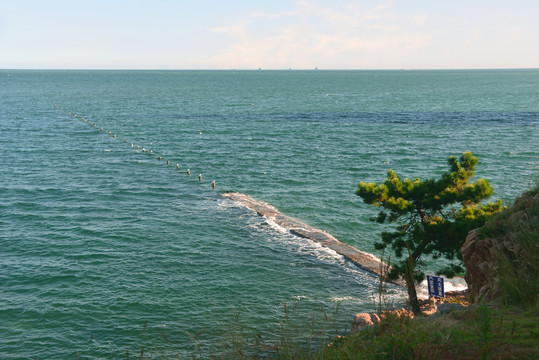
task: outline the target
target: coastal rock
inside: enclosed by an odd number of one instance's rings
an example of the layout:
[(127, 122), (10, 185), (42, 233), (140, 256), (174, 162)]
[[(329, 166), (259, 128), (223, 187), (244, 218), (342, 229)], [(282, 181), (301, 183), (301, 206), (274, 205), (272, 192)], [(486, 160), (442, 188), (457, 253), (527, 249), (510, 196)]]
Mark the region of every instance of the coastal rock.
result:
[(383, 312), (380, 316), (381, 320), (382, 320), (389, 317), (390, 318), (396, 318), (405, 317), (414, 318), (414, 314), (412, 311), (402, 308), (401, 309), (389, 310)]
[(421, 311), (424, 316), (428, 316), (432, 315), (436, 313), (438, 309), (438, 306), (435, 304), (428, 304), (422, 307), (421, 306)]
[[(397, 319), (403, 317), (413, 319), (415, 314), (410, 310), (402, 308), (401, 309), (387, 310), (378, 315), (377, 313), (360, 313), (356, 314), (352, 323), (352, 334), (366, 327), (374, 325), (386, 320)], [(423, 316), (430, 316), (436, 314), (442, 314), (466, 308), (466, 306), (460, 303), (444, 303), (444, 299), (429, 298), (429, 299), (420, 300), (421, 311)], [(455, 300), (460, 296), (464, 297), (467, 291), (456, 291), (454, 292), (449, 292), (451, 301)]]
[[(496, 300), (500, 294), (500, 288), (497, 274), (499, 254), (509, 254), (511, 258), (518, 262), (519, 258), (524, 260), (526, 255), (518, 244), (517, 238), (524, 223), (533, 222), (532, 218), (537, 218), (537, 209), (539, 205), (539, 194), (525, 194), (520, 198), (516, 199), (511, 209), (506, 210), (483, 228), (470, 231), (461, 250), (462, 255), (466, 270), (465, 279), (468, 285), (468, 295), (471, 302), (476, 303), (483, 299), (487, 301)], [(488, 237), (480, 234), (494, 234)]]
[(497, 261), (497, 254), (507, 251), (515, 251), (515, 244), (495, 238), (487, 238), (481, 239), (478, 228), (469, 233), (461, 250), (466, 269), (465, 279), (468, 285), (468, 290), (469, 298), (472, 303), (476, 303), (483, 299), (487, 301), (492, 301), (499, 296), (499, 285), (497, 275), (498, 262)]
[[(368, 314), (370, 313), (360, 313), (356, 314), (352, 323), (352, 333), (356, 332), (366, 327), (374, 325), (379, 323), (385, 319), (390, 318), (395, 318), (406, 317), (413, 318), (414, 316), (413, 312), (412, 312), (403, 308), (402, 309), (388, 310), (384, 311), (379, 315), (376, 313)], [(435, 310), (436, 306), (433, 305)]]
[(495, 273), (496, 269), (495, 260), (495, 250), (493, 250), (493, 244), (492, 239), (480, 239), (479, 233), (479, 229), (475, 229), (469, 233), (464, 244), (461, 249), (462, 254), (466, 269), (465, 279), (468, 285), (469, 296), (472, 302), (477, 302), (482, 297), (486, 297), (487, 301), (493, 299), (492, 289), (495, 289)]
[(356, 314), (353, 321), (352, 322), (352, 331), (353, 333), (365, 327), (369, 326), (374, 325), (374, 323), (371, 318), (371, 315), (367, 313), (359, 313), (357, 314)]
[[(443, 299), (431, 296), (427, 299), (420, 299), (418, 300), (421, 307), (429, 305), (435, 305), (443, 302)], [(445, 293), (448, 294), (450, 293)]]

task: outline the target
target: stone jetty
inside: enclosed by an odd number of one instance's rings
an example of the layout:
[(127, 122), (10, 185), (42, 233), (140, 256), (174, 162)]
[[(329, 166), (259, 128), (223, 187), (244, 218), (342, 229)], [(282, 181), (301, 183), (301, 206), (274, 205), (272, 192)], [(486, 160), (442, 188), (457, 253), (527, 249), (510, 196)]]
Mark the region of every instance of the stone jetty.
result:
[(368, 253), (360, 251), (353, 247), (341, 242), (331, 235), (323, 231), (319, 230), (288, 216), (282, 214), (275, 208), (270, 205), (259, 201), (247, 195), (239, 193), (224, 193), (223, 196), (237, 202), (254, 211), (259, 215), (272, 220), (277, 224), (295, 235), (312, 240), (336, 252), (358, 267), (367, 272), (378, 276), (385, 265), (376, 257)]

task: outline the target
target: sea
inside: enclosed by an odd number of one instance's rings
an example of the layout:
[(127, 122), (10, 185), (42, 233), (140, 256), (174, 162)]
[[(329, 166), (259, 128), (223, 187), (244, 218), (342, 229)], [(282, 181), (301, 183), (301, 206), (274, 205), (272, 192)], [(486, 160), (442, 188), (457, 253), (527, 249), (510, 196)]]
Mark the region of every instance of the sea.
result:
[[(390, 168), (402, 177), (437, 178), (448, 169), (447, 158), (470, 150), (479, 160), (474, 178), (487, 178), (495, 190), (491, 200), (502, 199), (506, 205), (533, 184), (539, 170), (539, 69), (510, 69), (506, 70), (338, 71), (314, 70), (133, 71), (67, 70), (0, 70), (0, 359), (14, 359), (225, 358), (233, 358), (237, 348), (273, 349), (281, 343), (285, 333), (315, 347), (306, 333), (329, 331), (333, 334), (347, 334), (355, 312), (376, 311), (378, 279), (347, 262), (344, 258), (310, 240), (293, 235), (285, 228), (222, 196), (222, 192), (240, 192), (271, 205), (284, 214), (330, 234), (357, 249), (380, 256), (374, 245), (385, 228), (370, 220), (379, 210), (362, 202), (355, 192), (360, 181), (383, 183)], [(407, 299), (404, 289), (388, 284), (383, 301), (398, 305)], [(436, 264), (426, 261), (424, 271), (434, 273)]]

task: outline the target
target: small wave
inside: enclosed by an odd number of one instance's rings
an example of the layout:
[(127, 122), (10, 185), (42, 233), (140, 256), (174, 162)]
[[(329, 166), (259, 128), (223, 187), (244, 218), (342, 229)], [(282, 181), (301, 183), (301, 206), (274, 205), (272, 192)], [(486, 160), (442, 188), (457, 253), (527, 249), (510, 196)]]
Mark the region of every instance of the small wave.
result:
[(266, 219), (266, 223), (274, 230), (277, 232), (282, 233), (289, 233), (288, 229), (278, 224), (272, 219)]
[(355, 301), (360, 300), (356, 298), (351, 296), (345, 296), (343, 297), (331, 297), (330, 300), (332, 302), (340, 302), (351, 301)]
[(344, 257), (333, 250), (329, 248), (325, 247), (318, 243), (309, 239), (292, 234), (288, 229), (276, 223), (272, 219), (264, 218), (251, 217), (248, 223), (250, 228), (256, 231), (270, 233), (272, 235), (269, 241), (275, 241), (291, 247), (301, 255), (313, 256), (317, 258), (318, 260), (331, 263), (344, 263), (345, 261)]

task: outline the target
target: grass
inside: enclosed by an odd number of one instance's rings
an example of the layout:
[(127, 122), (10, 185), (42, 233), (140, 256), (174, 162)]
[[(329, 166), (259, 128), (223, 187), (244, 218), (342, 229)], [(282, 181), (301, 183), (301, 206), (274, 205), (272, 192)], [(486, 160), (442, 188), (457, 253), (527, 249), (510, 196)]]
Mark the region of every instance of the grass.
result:
[(339, 310), (338, 307), (329, 313), (321, 309), (316, 313), (312, 313), (307, 321), (298, 318), (294, 304), (292, 307), (283, 302), (283, 314), (278, 326), (279, 340), (271, 342), (266, 342), (260, 333), (246, 332), (240, 321), (238, 313), (231, 327), (229, 325), (227, 337), (231, 340), (227, 344), (228, 352), (221, 358), (232, 359), (308, 359), (312, 358), (312, 352), (331, 342), (336, 336), (336, 317)]
[(481, 230), (482, 236), (495, 238), (495, 242), (503, 245), (498, 253), (497, 262), (497, 280), (499, 287), (500, 299), (506, 304), (515, 304), (526, 307), (533, 307), (538, 303), (539, 283), (539, 201), (535, 200), (539, 190), (539, 180), (532, 189), (526, 192), (516, 200), (513, 206), (489, 220)]
[(499, 256), (498, 278), (502, 301), (506, 304), (517, 304), (526, 307), (532, 307), (538, 303), (539, 283), (539, 231), (537, 228), (532, 232), (527, 232), (521, 233), (518, 237), (518, 242), (520, 249), (520, 257), (511, 252), (501, 253)]
[(380, 324), (364, 330), (360, 333), (337, 340), (333, 345), (312, 357), (314, 359), (532, 359), (539, 358), (539, 308), (535, 307), (526, 311), (506, 307), (500, 308), (493, 308), (484, 303), (461, 311), (435, 317), (410, 319), (386, 319)]

